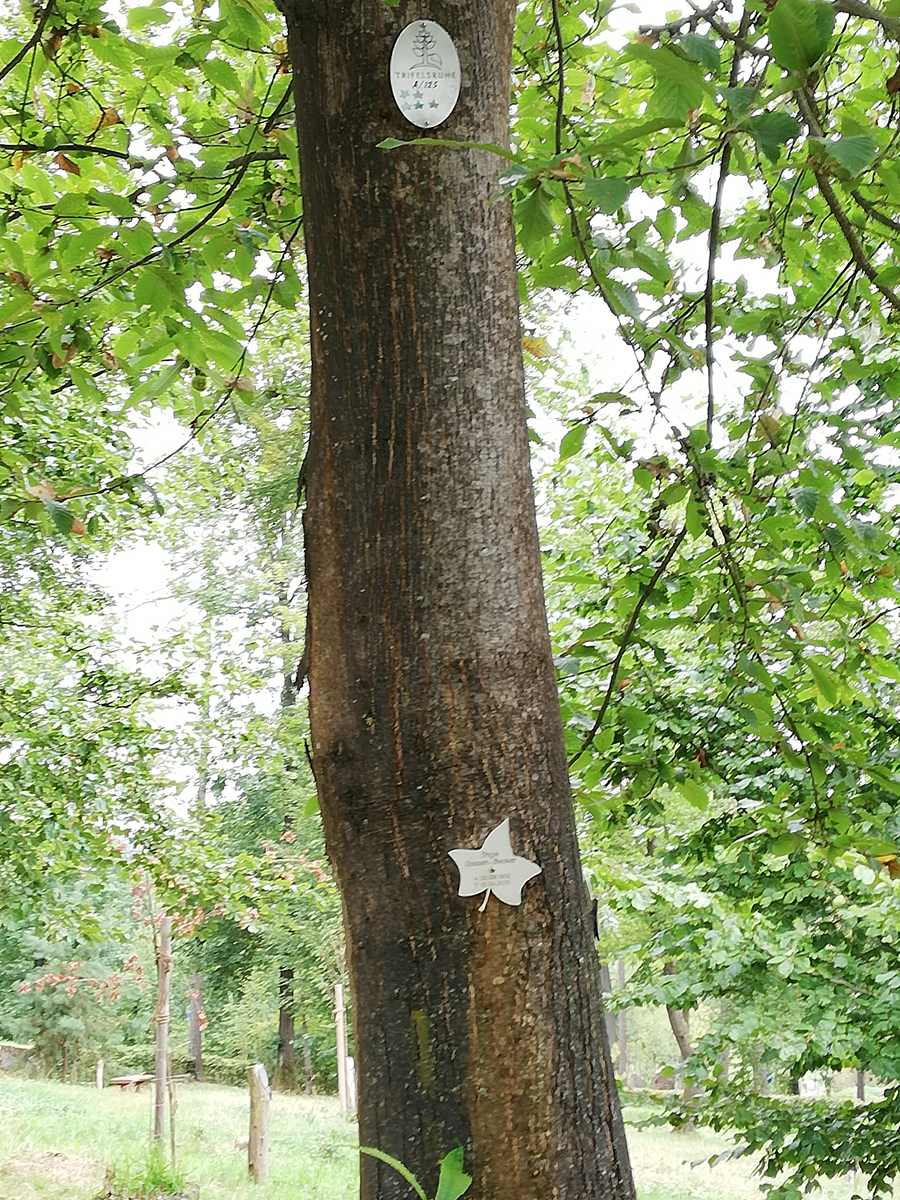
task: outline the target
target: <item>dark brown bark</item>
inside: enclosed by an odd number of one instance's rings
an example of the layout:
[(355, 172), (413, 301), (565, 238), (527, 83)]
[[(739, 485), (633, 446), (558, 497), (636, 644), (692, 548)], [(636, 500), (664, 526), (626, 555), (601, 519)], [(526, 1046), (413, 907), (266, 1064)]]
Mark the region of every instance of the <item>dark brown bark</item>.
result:
[(273, 1081), (275, 1087), (283, 1091), (295, 1091), (297, 1084), (295, 1044), (294, 1005), (294, 968), (284, 966), (279, 969), (279, 1013), (277, 1063)]
[[(478, 1200), (627, 1200), (634, 1192), (606, 1041), (589, 906), (580, 868), (542, 590), (527, 439), (511, 216), (499, 194), (500, 160), (484, 152), (413, 148), (389, 153), (375, 148), (387, 136), (412, 137), (391, 98), (387, 68), (395, 36), (422, 9), (378, 0), (283, 0), (294, 67), (310, 292), (313, 366), (306, 519), (312, 755), (329, 850), (343, 894), (359, 1080), (360, 1141), (401, 1158), (433, 1193), (438, 1159), (462, 1144)], [(507, 135), (514, 0), (435, 0), (427, 14), (452, 34), (462, 63), (462, 91), (456, 111), (439, 131), (445, 137), (504, 144)], [(515, 850), (542, 864), (543, 874), (527, 885), (521, 908), (460, 898), (450, 848), (476, 846), (504, 817), (511, 817)], [(406, 1200), (408, 1186), (387, 1167), (367, 1157), (362, 1161), (362, 1200)]]

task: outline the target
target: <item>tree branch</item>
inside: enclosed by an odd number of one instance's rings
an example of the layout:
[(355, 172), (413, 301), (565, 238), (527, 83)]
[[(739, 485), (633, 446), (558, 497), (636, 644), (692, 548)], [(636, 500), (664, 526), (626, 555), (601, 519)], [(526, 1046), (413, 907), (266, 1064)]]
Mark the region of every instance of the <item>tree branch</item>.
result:
[(613, 662), (607, 689), (591, 730), (576, 753), (570, 759), (568, 764), (569, 768), (583, 755), (593, 741), (601, 727), (610, 703), (623, 658), (628, 649), (642, 609), (687, 535), (687, 530), (684, 526), (674, 539), (650, 578), (641, 588), (637, 600), (623, 632), (619, 648)]
[[(900, 296), (879, 279), (877, 270), (869, 258), (852, 223), (841, 205), (822, 164), (813, 158), (810, 164), (817, 181), (820, 191), (842, 232), (855, 262), (862, 272), (885, 298), (895, 313), (900, 314)], [(823, 130), (816, 111), (814, 99), (804, 87), (796, 91), (799, 109), (809, 131), (813, 136), (823, 137)]]
[(44, 29), (55, 6), (55, 0), (49, 0), (46, 5), (31, 36), (9, 62), (0, 69), (0, 81), (15, 68), (39, 42)]
[[(709, 228), (707, 275), (704, 296), (705, 352), (707, 379), (707, 402), (706, 425), (707, 435), (711, 443), (715, 408), (714, 383), (714, 287), (724, 189), (729, 171), (731, 155), (731, 137), (725, 133), (720, 168)], [(729, 75), (729, 85), (734, 88), (738, 79), (742, 51), (740, 44), (735, 44)], [(744, 10), (736, 36), (737, 43), (743, 43), (749, 28), (750, 11)]]
[(0, 143), (0, 151), (13, 152), (41, 153), (78, 152), (88, 153), (111, 157), (129, 161), (132, 157), (126, 152), (95, 145), (79, 143), (69, 143), (50, 146), (25, 142), (17, 144), (7, 143)]
[(565, 76), (564, 71), (565, 49), (559, 13), (559, 7), (558, 0), (551, 0), (552, 19), (557, 55), (557, 79), (555, 125), (555, 153), (558, 157), (562, 152), (562, 132), (564, 117)]
[(885, 32), (894, 38), (900, 41), (900, 18), (894, 17), (880, 9), (876, 8), (862, 0), (835, 0), (833, 6), (836, 11), (859, 17), (863, 19), (873, 21), (881, 26)]

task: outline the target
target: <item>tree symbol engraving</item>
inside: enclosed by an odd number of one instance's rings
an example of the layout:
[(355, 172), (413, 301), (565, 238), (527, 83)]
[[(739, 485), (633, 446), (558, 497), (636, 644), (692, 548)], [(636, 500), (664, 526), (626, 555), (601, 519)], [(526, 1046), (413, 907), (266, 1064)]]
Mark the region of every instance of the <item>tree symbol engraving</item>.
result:
[(413, 51), (417, 60), (411, 70), (430, 68), (440, 68), (442, 64), (442, 57), (435, 51), (436, 43), (434, 36), (423, 22), (415, 35), (413, 41)]

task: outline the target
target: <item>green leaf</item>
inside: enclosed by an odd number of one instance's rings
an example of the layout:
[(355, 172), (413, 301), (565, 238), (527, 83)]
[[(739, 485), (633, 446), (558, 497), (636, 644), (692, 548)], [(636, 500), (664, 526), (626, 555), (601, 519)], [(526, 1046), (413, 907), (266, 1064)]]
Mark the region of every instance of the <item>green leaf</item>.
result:
[(773, 840), (769, 847), (769, 851), (774, 854), (781, 857), (787, 856), (793, 853), (802, 847), (804, 840), (798, 833), (787, 832), (780, 835)]
[(677, 790), (688, 804), (699, 810), (705, 810), (709, 805), (709, 796), (705, 788), (693, 778), (687, 778), (677, 784)]
[(586, 422), (581, 422), (568, 430), (561, 440), (558, 457), (560, 461), (567, 459), (580, 451), (584, 443), (588, 427)]
[(68, 535), (72, 530), (74, 523), (74, 517), (63, 505), (53, 500), (47, 500), (43, 502), (44, 507), (57, 530), (64, 535)]
[(649, 65), (657, 81), (650, 107), (661, 116), (682, 119), (693, 109), (699, 108), (705, 95), (711, 90), (698, 63), (689, 62), (666, 47), (653, 47), (637, 42), (629, 45), (624, 52), (625, 57), (644, 61)]
[(872, 656), (869, 660), (869, 665), (880, 677), (900, 682), (900, 667), (895, 663), (881, 656)]
[(771, 161), (776, 162), (780, 155), (780, 147), (798, 136), (800, 129), (800, 123), (787, 113), (777, 112), (767, 112), (748, 119), (744, 126), (750, 131), (761, 150)]
[(139, 31), (152, 26), (166, 24), (171, 20), (171, 15), (165, 9), (158, 5), (149, 5), (129, 8), (127, 12), (127, 20), (128, 28), (134, 31)]
[(811, 658), (805, 659), (805, 664), (813, 678), (816, 688), (828, 704), (835, 704), (838, 700), (840, 685), (838, 678), (830, 668)]
[(611, 277), (607, 277), (604, 284), (612, 306), (618, 314), (629, 316), (635, 319), (639, 319), (641, 314), (639, 302), (636, 294), (631, 287)]
[(805, 72), (811, 68), (824, 54), (829, 44), (835, 21), (835, 9), (825, 0), (779, 0), (768, 19), (768, 34), (774, 56), (779, 65), (789, 70)]
[(689, 59), (699, 63), (714, 73), (720, 69), (721, 63), (721, 53), (718, 44), (709, 37), (690, 33), (681, 37), (676, 44)]
[(548, 238), (555, 228), (555, 221), (548, 197), (542, 187), (537, 186), (516, 204), (516, 215), (519, 222), (522, 240), (525, 249), (532, 253), (544, 241)]
[(722, 88), (722, 93), (728, 108), (734, 118), (738, 120), (742, 118), (760, 102), (761, 96), (758, 89), (744, 86)]
[(632, 189), (630, 181), (619, 178), (601, 178), (589, 177), (584, 179), (583, 184), (584, 194), (594, 207), (601, 213), (610, 215), (616, 212), (623, 204)]
[(792, 498), (797, 508), (804, 516), (812, 517), (817, 509), (822, 494), (816, 489), (805, 485), (794, 489), (792, 493)]
[(879, 147), (876, 141), (867, 135), (840, 137), (828, 140), (810, 139), (819, 153), (823, 154), (843, 169), (846, 174), (852, 177), (858, 176), (874, 163), (879, 153)]
[(440, 1165), (440, 1173), (435, 1200), (457, 1200), (468, 1192), (472, 1182), (472, 1177), (464, 1171), (464, 1153), (462, 1147), (458, 1147), (446, 1155)]
[(670, 242), (676, 233), (676, 219), (674, 214), (670, 208), (662, 208), (654, 219), (654, 224), (663, 242)]
[(498, 144), (466, 141), (466, 140), (423, 137), (405, 140), (389, 137), (376, 144), (378, 149), (389, 150), (410, 146), (423, 146), (461, 150), (478, 150), (487, 152), (519, 165), (516, 155)]
[(241, 88), (241, 80), (234, 68), (220, 58), (207, 58), (202, 65), (202, 69), (210, 83), (227, 91), (239, 92)]
[(426, 1194), (416, 1178), (402, 1162), (390, 1155), (378, 1149), (360, 1146), (360, 1152), (383, 1162), (393, 1168), (412, 1188), (420, 1200), (428, 1200)]

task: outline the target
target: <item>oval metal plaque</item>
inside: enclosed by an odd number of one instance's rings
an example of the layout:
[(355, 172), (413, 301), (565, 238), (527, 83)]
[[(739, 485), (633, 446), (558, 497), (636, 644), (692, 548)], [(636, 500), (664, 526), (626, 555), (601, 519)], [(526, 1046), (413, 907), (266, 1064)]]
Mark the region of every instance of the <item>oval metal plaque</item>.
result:
[(433, 128), (444, 122), (452, 112), (457, 102), (460, 89), (460, 69), (457, 51), (449, 34), (435, 21), (419, 20), (405, 27), (397, 37), (390, 60), (390, 79), (394, 99), (405, 118), (419, 128)]

